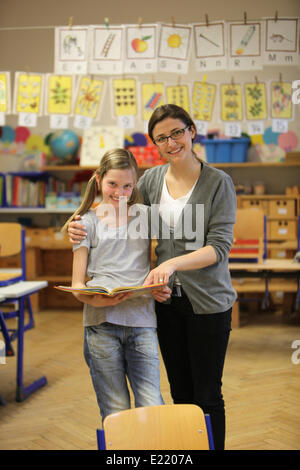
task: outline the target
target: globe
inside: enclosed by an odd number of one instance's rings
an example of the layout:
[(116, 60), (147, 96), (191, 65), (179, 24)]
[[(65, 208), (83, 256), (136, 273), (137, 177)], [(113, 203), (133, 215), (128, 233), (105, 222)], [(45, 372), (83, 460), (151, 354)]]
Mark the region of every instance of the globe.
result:
[(62, 160), (66, 163), (72, 161), (79, 147), (79, 139), (77, 135), (73, 131), (69, 130), (61, 130), (63, 131), (58, 131), (52, 134), (49, 140), (49, 145), (52, 153), (56, 157)]

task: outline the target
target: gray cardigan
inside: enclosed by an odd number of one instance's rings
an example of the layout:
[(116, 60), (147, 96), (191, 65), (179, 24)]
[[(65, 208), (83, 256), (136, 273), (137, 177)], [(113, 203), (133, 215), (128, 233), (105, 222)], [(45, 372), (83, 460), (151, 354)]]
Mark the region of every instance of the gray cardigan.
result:
[[(156, 252), (159, 264), (171, 258), (188, 253), (203, 246), (210, 245), (214, 247), (217, 257), (217, 262), (213, 265), (200, 269), (189, 271), (180, 271), (176, 273), (193, 307), (194, 313), (217, 313), (226, 311), (233, 305), (236, 298), (236, 293), (232, 287), (230, 273), (228, 267), (228, 254), (231, 248), (233, 237), (233, 226), (235, 222), (236, 204), (236, 194), (231, 178), (224, 172), (203, 163), (200, 176), (180, 219), (172, 232), (166, 237), (165, 227), (161, 219)], [(138, 182), (138, 187), (144, 199), (144, 204), (153, 206), (156, 211), (160, 201), (164, 178), (169, 164), (155, 167), (145, 171)], [(189, 219), (192, 221), (192, 231), (186, 235), (187, 231), (181, 228), (185, 226), (190, 227)], [(170, 278), (169, 286), (172, 287), (175, 278), (175, 274)], [(183, 224), (186, 219), (188, 224)]]

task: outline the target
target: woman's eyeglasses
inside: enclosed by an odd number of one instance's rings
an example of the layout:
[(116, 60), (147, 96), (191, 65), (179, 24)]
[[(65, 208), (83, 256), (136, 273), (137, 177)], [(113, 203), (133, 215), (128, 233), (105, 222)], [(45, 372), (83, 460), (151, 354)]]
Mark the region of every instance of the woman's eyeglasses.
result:
[(187, 129), (190, 129), (190, 125), (182, 129), (179, 129), (174, 131), (168, 136), (159, 136), (157, 139), (153, 140), (154, 143), (159, 146), (167, 144), (169, 138), (173, 138), (171, 139), (175, 141), (181, 140), (179, 139), (182, 138), (184, 134)]

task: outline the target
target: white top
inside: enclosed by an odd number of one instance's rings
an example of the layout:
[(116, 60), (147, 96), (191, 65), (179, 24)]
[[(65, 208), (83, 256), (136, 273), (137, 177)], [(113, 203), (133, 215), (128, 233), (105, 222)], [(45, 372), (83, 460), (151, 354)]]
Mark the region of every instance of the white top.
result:
[[(164, 180), (160, 202), (159, 209), (159, 213), (161, 217), (170, 229), (170, 231), (174, 231), (174, 229), (179, 219), (183, 209), (190, 197), (198, 180), (198, 178), (195, 183), (188, 193), (181, 197), (176, 199), (173, 198), (169, 193), (166, 182), (166, 177)], [(175, 284), (180, 285), (180, 281), (176, 275), (175, 280), (174, 279)]]

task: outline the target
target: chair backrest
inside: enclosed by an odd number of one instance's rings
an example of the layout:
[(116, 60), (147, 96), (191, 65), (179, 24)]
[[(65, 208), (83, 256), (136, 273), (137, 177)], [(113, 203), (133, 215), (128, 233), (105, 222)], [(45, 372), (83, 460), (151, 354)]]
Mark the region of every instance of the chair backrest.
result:
[(22, 249), (22, 226), (17, 223), (0, 223), (0, 257), (4, 257), (11, 256), (21, 253)]
[(104, 419), (103, 424), (106, 446), (106, 450), (209, 450), (209, 443), (205, 417), (202, 409), (195, 405), (183, 404), (185, 405), (162, 405), (136, 408), (122, 411), (118, 413), (111, 414)]
[(234, 226), (233, 234), (235, 239), (239, 239), (264, 238), (264, 226), (265, 224), (264, 213), (261, 209), (255, 208), (251, 208), (247, 209), (237, 209), (236, 214), (236, 222)]

